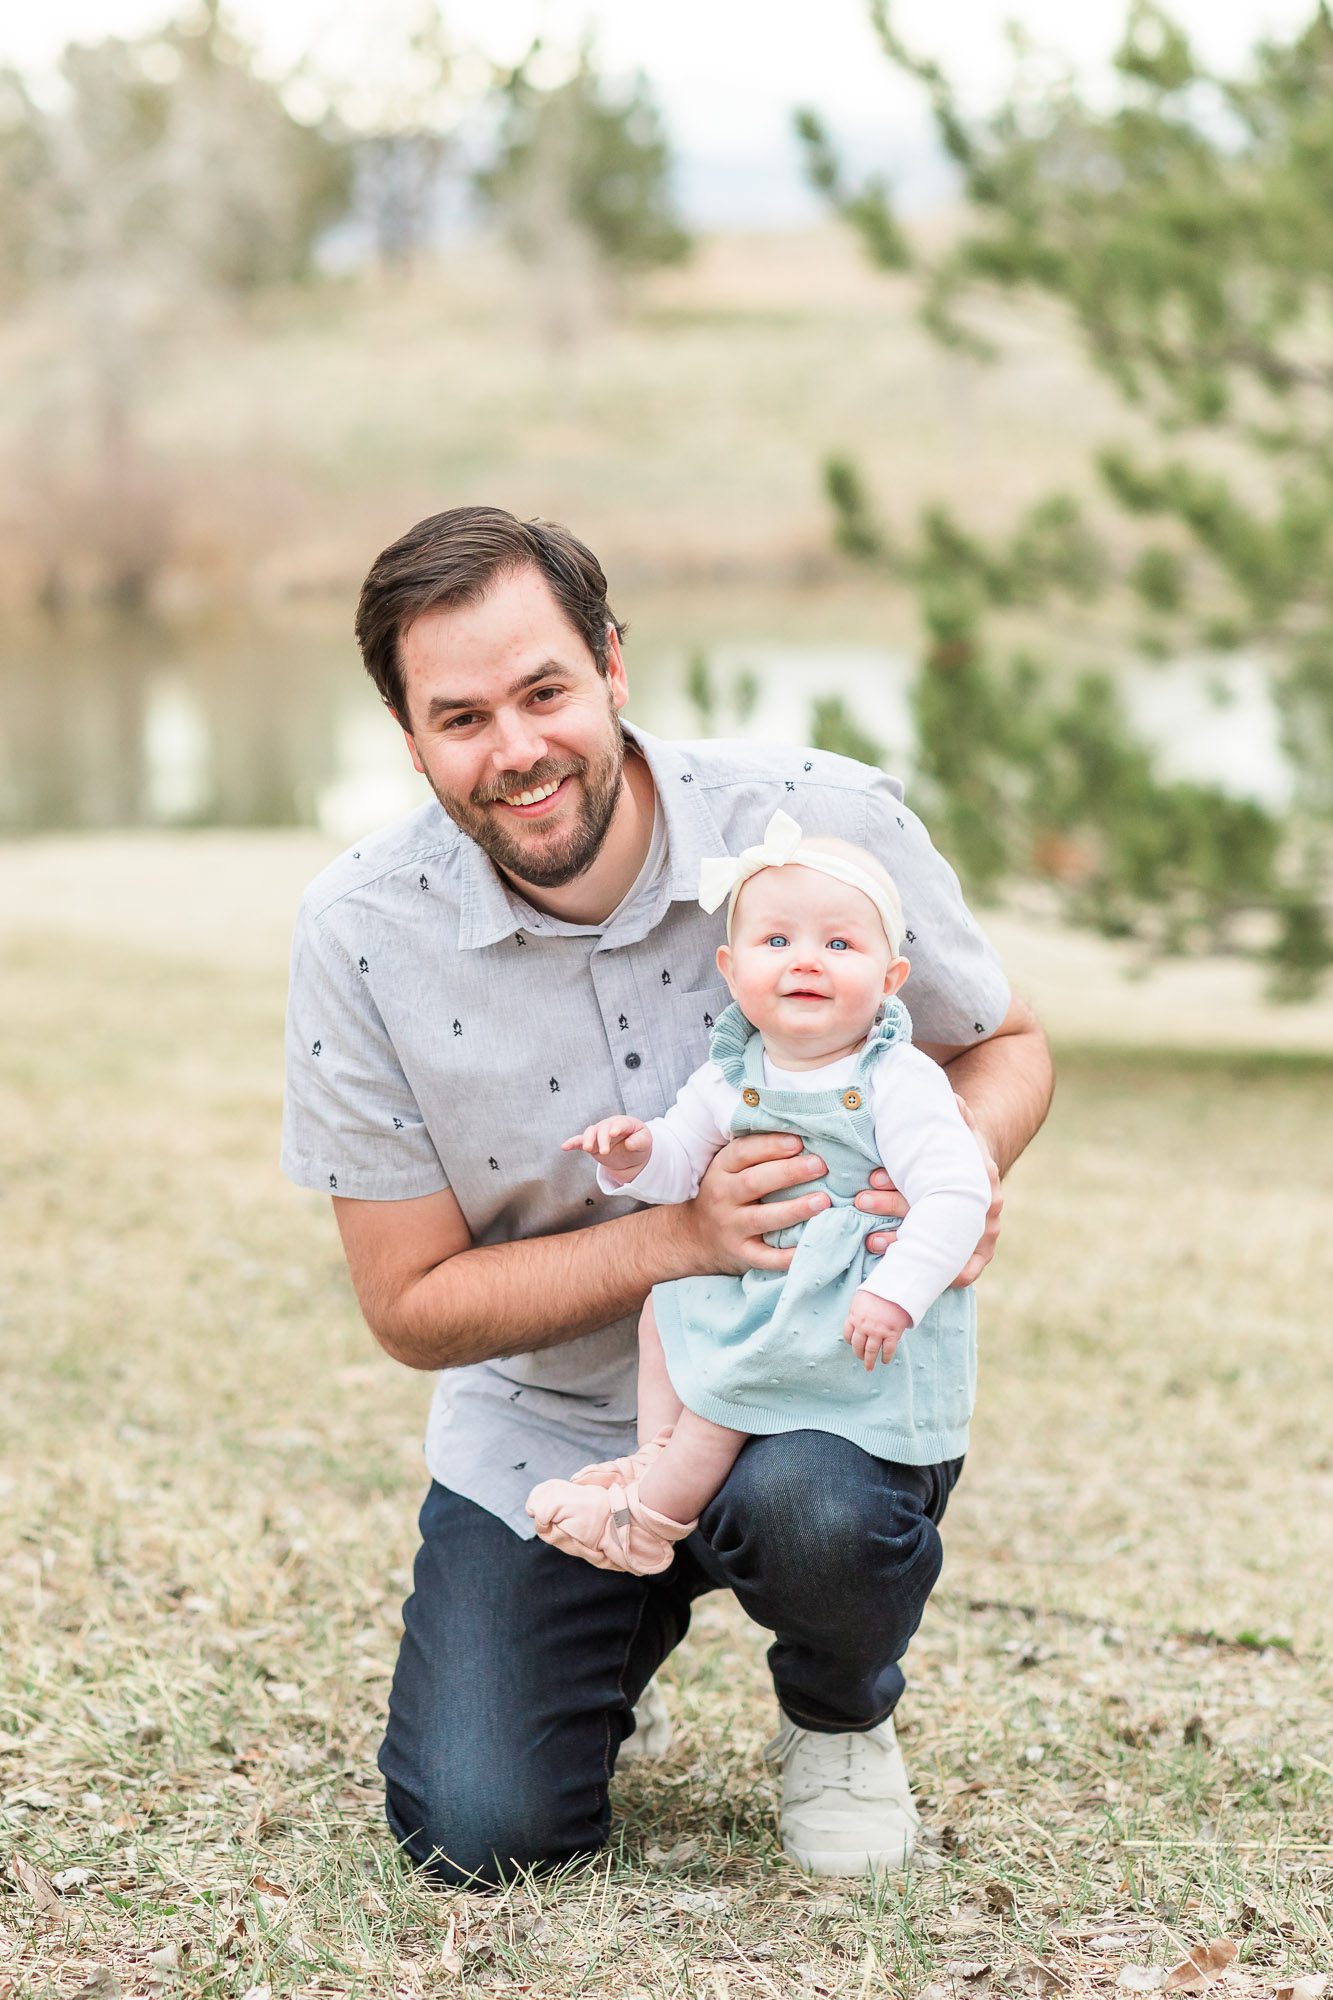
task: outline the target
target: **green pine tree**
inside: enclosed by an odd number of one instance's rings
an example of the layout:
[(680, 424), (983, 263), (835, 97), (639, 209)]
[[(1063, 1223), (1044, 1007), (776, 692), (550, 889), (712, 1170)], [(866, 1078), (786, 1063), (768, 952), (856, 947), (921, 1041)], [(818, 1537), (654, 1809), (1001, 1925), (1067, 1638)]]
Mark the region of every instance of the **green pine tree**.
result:
[[(817, 114), (797, 118), (811, 180), (862, 239), (871, 260), (915, 273), (923, 321), (939, 339), (996, 359), (972, 308), (995, 297), (1055, 303), (1085, 354), (1158, 429), (1159, 449), (1146, 455), (1109, 441), (1096, 462), (1107, 511), (1092, 520), (1061, 495), (1041, 504), (998, 540), (979, 537), (936, 510), (909, 532), (882, 527), (860, 470), (843, 456), (829, 459), (825, 479), (842, 548), (913, 583), (921, 595), (930, 648), (916, 702), (925, 774), (960, 829), (960, 852), (979, 881), (995, 884), (1010, 870), (1048, 868), (1064, 881), (1072, 908), (1098, 922), (1180, 943), (1199, 931), (1220, 942), (1232, 913), (1266, 910), (1281, 990), (1308, 993), (1333, 957), (1333, 357), (1333, 17), (1321, 2), (1302, 32), (1261, 42), (1239, 77), (1210, 71), (1171, 16), (1150, 0), (1134, 0), (1117, 57), (1115, 101), (1094, 100), (1020, 46), (1012, 90), (991, 115), (969, 114), (943, 70), (904, 43), (888, 0), (868, 0), (884, 52), (927, 93), (941, 142), (960, 173), (966, 224), (937, 259), (915, 251), (880, 180), (850, 187)], [(1057, 596), (1120, 595), (1140, 621), (1143, 651), (1163, 656), (1192, 644), (1262, 647), (1296, 778), (1296, 800), (1282, 820), (1213, 788), (1166, 784), (1131, 735), (1106, 681), (1057, 696), (1031, 661), (1007, 675), (994, 664), (987, 626), (1017, 604), (1040, 605)], [(962, 693), (991, 733), (985, 746), (967, 745), (957, 710)], [(960, 646), (952, 687), (938, 664)]]

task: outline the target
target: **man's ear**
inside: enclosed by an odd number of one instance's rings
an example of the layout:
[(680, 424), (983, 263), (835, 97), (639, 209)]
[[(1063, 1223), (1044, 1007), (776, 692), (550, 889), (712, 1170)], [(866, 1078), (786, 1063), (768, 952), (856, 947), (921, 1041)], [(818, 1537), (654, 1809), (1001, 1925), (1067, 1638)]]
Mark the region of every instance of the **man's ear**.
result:
[(618, 711), (625, 705), (629, 694), (627, 676), (619, 635), (614, 624), (608, 623), (606, 647), (606, 677), (610, 691), (613, 708)]
[(718, 970), (734, 1000), (735, 994), (732, 972), (733, 968), (732, 950), (729, 944), (723, 943), (716, 950), (716, 962)]
[(905, 982), (910, 972), (910, 960), (900, 956), (892, 959), (885, 974), (884, 993), (886, 999), (895, 995)]
[(403, 733), (406, 745), (414, 767), (419, 774), (425, 775), (425, 769), (418, 752), (414, 737), (397, 712), (390, 710)]

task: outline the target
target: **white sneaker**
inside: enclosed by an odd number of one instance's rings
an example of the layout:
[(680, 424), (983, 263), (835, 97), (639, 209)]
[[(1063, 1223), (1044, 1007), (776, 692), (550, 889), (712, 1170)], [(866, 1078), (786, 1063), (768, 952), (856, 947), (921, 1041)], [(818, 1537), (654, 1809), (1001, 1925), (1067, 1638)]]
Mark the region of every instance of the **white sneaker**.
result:
[(869, 1731), (828, 1734), (804, 1730), (786, 1719), (763, 1753), (768, 1761), (782, 1764), (783, 1778), (780, 1827), (783, 1848), (811, 1872), (829, 1875), (857, 1875), (872, 1869), (903, 1869), (911, 1858), (919, 1828), (919, 1821), (891, 1717)]
[(665, 1757), (671, 1748), (674, 1732), (665, 1696), (655, 1678), (648, 1683), (635, 1708), (636, 1732), (624, 1741), (618, 1753), (618, 1764)]

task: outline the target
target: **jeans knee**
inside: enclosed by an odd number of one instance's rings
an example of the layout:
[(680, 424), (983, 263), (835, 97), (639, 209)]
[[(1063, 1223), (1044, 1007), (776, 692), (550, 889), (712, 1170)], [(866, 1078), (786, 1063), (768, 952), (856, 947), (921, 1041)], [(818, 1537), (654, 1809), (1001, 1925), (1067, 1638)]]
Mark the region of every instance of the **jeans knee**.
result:
[(590, 1858), (605, 1841), (606, 1830), (589, 1826), (571, 1827), (558, 1811), (558, 1800), (534, 1798), (530, 1789), (505, 1797), (489, 1785), (484, 1796), (469, 1798), (450, 1785), (427, 1786), (411, 1793), (391, 1782), (386, 1787), (386, 1817), (402, 1852), (417, 1868), (443, 1887), (498, 1887), (529, 1870), (544, 1872), (573, 1860)]
[(812, 1592), (826, 1604), (849, 1603), (907, 1581), (927, 1594), (941, 1572), (943, 1551), (939, 1533), (908, 1480), (901, 1486), (885, 1482), (883, 1464), (833, 1434), (803, 1431), (750, 1441), (704, 1523), (716, 1555), (745, 1574), (783, 1580), (784, 1591)]

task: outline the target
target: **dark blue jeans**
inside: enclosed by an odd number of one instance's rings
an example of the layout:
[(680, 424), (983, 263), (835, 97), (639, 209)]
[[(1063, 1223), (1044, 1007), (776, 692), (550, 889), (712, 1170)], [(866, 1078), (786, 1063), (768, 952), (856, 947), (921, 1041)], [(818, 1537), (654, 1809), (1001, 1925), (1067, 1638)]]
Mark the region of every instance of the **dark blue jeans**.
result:
[(487, 1511), (434, 1483), (420, 1514), (421, 1538), (381, 1755), (390, 1825), (408, 1856), (447, 1883), (504, 1881), (518, 1866), (548, 1866), (596, 1852), (608, 1836), (610, 1778), (642, 1689), (688, 1629), (692, 1601), (712, 1588), (731, 1588), (749, 1617), (776, 1634), (768, 1658), (781, 1708), (798, 1725), (827, 1732), (869, 1729), (892, 1712), (905, 1686), (900, 1663), (940, 1571), (943, 1553), (937, 1527), (963, 1461), (925, 1468), (885, 1463), (830, 1433), (801, 1431), (750, 1440), (668, 1572), (646, 1579), (600, 1570), (536, 1540), (523, 1541)]

